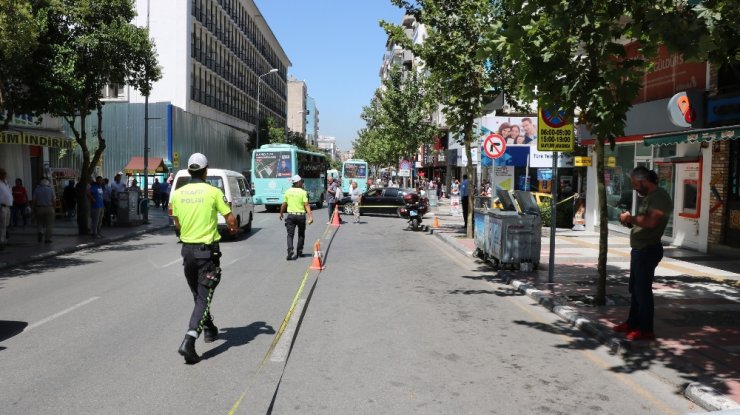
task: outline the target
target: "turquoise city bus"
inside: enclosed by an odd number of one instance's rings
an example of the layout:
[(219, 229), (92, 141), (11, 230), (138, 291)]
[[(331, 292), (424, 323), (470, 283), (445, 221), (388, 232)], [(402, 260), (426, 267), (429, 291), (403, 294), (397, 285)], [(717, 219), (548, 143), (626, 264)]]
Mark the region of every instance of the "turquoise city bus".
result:
[(347, 195), (349, 192), (350, 181), (354, 181), (358, 183), (358, 188), (364, 192), (367, 190), (368, 168), (368, 164), (366, 161), (357, 159), (350, 159), (343, 162), (341, 175), (342, 183), (342, 192)]
[(283, 202), (283, 193), (292, 186), (291, 177), (297, 174), (304, 179), (304, 187), (309, 196), (309, 203), (315, 204), (317, 208), (322, 208), (326, 186), (325, 173), (329, 165), (325, 154), (312, 152), (287, 144), (266, 144), (253, 152), (251, 177), (255, 194), (253, 199), (255, 205), (263, 204), (268, 211), (276, 211)]

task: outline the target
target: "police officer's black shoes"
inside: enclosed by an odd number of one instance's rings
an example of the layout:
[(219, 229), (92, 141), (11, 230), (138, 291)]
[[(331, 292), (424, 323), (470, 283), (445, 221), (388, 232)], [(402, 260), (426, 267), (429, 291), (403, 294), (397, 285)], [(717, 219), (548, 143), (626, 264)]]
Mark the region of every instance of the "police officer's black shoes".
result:
[(178, 351), (185, 359), (186, 363), (190, 364), (194, 364), (200, 362), (200, 356), (196, 353), (195, 348), (195, 344), (196, 338), (192, 336), (186, 334), (184, 339)]
[(286, 260), (292, 260), (293, 258), (293, 251), (292, 249), (288, 249), (287, 253)]
[(296, 258), (302, 258), (303, 256), (303, 252), (300, 250), (298, 250), (296, 254)]
[(219, 338), (218, 337), (219, 332), (217, 327), (211, 322), (210, 321), (210, 325), (207, 325), (203, 330), (204, 336), (204, 340), (206, 343), (210, 343), (215, 341)]

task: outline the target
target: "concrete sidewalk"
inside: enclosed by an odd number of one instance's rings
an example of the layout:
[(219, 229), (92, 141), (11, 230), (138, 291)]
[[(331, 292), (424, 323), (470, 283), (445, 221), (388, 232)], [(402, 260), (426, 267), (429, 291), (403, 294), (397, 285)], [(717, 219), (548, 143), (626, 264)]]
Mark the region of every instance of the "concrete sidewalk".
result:
[[(607, 269), (607, 306), (592, 305), (597, 286), (598, 234), (560, 229), (556, 232), (554, 282), (548, 285), (549, 229), (544, 229), (542, 237), (541, 262), (538, 270), (533, 272), (499, 271), (491, 279), (511, 284), (566, 320), (597, 338), (615, 352), (623, 354), (624, 366), (613, 370), (629, 371), (648, 370), (659, 378), (669, 382), (704, 409), (711, 411), (740, 408), (740, 275), (740, 257), (711, 255), (669, 246), (665, 247), (665, 256), (656, 270), (654, 289), (656, 309), (655, 320), (656, 342), (630, 342), (610, 329), (626, 319), (630, 302), (628, 287), (630, 251), (628, 234), (610, 233)], [(466, 238), (462, 217), (450, 215), (444, 199), (425, 219), (431, 226), (435, 213), (441, 226), (431, 231), (439, 238), (464, 255), (472, 256), (475, 249), (474, 239)]]
[(90, 235), (78, 235), (76, 218), (69, 220), (62, 218), (56, 218), (51, 243), (37, 242), (37, 232), (36, 224), (29, 223), (24, 227), (14, 227), (9, 230), (9, 238), (7, 247), (0, 251), (0, 270), (53, 257), (59, 255), (114, 242), (151, 232), (168, 227), (170, 220), (166, 212), (151, 205), (149, 212), (149, 224), (142, 224), (140, 219), (132, 221), (132, 226), (123, 226), (103, 227), (101, 232), (104, 237), (100, 239), (95, 239)]

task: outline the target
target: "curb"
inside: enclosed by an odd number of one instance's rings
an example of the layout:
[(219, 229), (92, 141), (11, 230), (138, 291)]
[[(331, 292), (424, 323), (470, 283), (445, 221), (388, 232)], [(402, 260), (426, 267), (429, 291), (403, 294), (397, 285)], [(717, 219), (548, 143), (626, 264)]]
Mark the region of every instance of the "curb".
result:
[(96, 247), (110, 243), (142, 235), (148, 233), (165, 229), (172, 225), (167, 224), (162, 225), (155, 225), (139, 230), (111, 237), (106, 237), (102, 239), (67, 247), (29, 256), (13, 262), (0, 262), (0, 270), (21, 265), (51, 258), (58, 256)]
[[(612, 335), (612, 331), (607, 327), (580, 314), (574, 307), (568, 306), (566, 300), (541, 290), (532, 287), (525, 283), (510, 276), (503, 276), (504, 282), (535, 300), (541, 305), (575, 327), (591, 336), (606, 346), (614, 353), (624, 354), (631, 350), (630, 342)], [(725, 396), (714, 389), (699, 382), (693, 382), (684, 387), (684, 384), (674, 384), (678, 389), (684, 388), (683, 395), (706, 411), (716, 411), (740, 409), (740, 404)], [(473, 252), (462, 247), (448, 236), (440, 233), (434, 233), (434, 228), (429, 232), (467, 257), (473, 257)]]

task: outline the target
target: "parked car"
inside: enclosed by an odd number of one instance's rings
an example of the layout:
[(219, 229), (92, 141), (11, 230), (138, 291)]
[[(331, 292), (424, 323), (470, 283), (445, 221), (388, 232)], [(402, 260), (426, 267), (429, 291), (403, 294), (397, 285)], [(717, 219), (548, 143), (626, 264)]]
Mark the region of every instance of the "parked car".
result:
[[(254, 212), (254, 206), (253, 199), (254, 193), (244, 175), (234, 171), (212, 168), (208, 168), (206, 182), (220, 189), (224, 194), (227, 203), (230, 207), (237, 220), (237, 226), (244, 229), (247, 234), (251, 231)], [(190, 182), (190, 174), (184, 169), (177, 172), (173, 182), (172, 189), (170, 193), (169, 214), (172, 215), (171, 200), (174, 190), (178, 189)], [(220, 232), (224, 235), (228, 235), (226, 222), (222, 215), (218, 214), (218, 227)]]
[[(400, 210), (404, 207), (404, 203), (403, 196), (410, 193), (416, 193), (415, 189), (406, 189), (388, 187), (384, 188), (379, 188), (371, 189), (363, 193), (360, 211), (360, 214), (393, 214), (402, 217)], [(345, 214), (352, 214), (352, 202), (350, 196), (345, 196), (338, 203), (340, 211)], [(429, 202), (426, 196), (420, 197), (420, 205), (419, 214), (423, 216), (429, 210)]]

